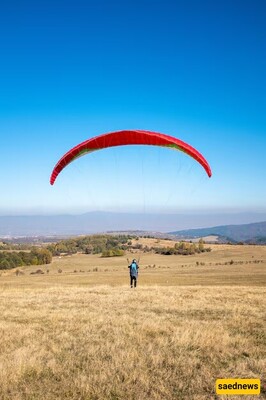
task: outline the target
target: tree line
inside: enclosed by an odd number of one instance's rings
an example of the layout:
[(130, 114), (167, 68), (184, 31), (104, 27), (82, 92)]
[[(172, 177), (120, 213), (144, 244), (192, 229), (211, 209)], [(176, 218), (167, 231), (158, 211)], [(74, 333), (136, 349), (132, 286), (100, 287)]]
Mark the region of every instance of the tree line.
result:
[(158, 254), (169, 255), (192, 255), (197, 253), (210, 252), (212, 248), (208, 247), (205, 247), (204, 244), (205, 244), (203, 239), (200, 239), (198, 243), (193, 243), (181, 241), (182, 242), (177, 243), (172, 247), (153, 248), (154, 252)]
[[(89, 254), (101, 254), (102, 257), (115, 257), (124, 255), (126, 250), (137, 249), (143, 251), (153, 251), (154, 253), (166, 255), (189, 255), (211, 251), (210, 247), (205, 247), (202, 239), (197, 243), (186, 242), (182, 241), (171, 247), (148, 247), (138, 243), (133, 245), (132, 239), (138, 240), (139, 238), (134, 235), (95, 235), (72, 238), (63, 240), (41, 247), (35, 247), (27, 245), (27, 250), (23, 249), (18, 245), (13, 245), (2, 242), (2, 246), (5, 250), (0, 251), (0, 269), (9, 269), (29, 265), (40, 265), (52, 263), (52, 256), (69, 255), (78, 253)], [(7, 247), (12, 248), (12, 250), (7, 251)]]
[(34, 265), (40, 265), (47, 264), (51, 263), (52, 259), (52, 254), (48, 249), (42, 248), (35, 248), (30, 251), (4, 251), (0, 252), (0, 270), (6, 269), (10, 269), (23, 266)]
[(56, 243), (53, 243), (47, 246), (47, 249), (51, 252), (53, 256), (58, 256), (62, 254), (74, 254), (78, 253), (93, 254), (102, 254), (103, 257), (118, 256), (124, 255), (124, 251), (131, 247), (131, 240), (134, 237), (130, 235), (118, 235), (114, 236), (108, 235), (93, 235), (91, 236), (87, 236), (69, 239), (62, 240)]

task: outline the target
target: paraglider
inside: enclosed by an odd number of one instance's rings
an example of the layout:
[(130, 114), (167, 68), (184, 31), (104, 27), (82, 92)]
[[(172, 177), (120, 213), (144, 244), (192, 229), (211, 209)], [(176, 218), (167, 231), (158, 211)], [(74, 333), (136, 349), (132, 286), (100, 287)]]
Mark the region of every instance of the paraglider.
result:
[(53, 169), (50, 179), (50, 184), (53, 185), (60, 172), (70, 163), (79, 157), (91, 152), (110, 147), (129, 145), (145, 145), (160, 146), (181, 151), (195, 159), (205, 170), (210, 178), (212, 174), (211, 169), (208, 163), (201, 153), (200, 153), (194, 148), (188, 144), (174, 137), (156, 132), (141, 130), (123, 130), (121, 131), (117, 131), (104, 134), (94, 137), (83, 142), (74, 147), (65, 154), (58, 162)]

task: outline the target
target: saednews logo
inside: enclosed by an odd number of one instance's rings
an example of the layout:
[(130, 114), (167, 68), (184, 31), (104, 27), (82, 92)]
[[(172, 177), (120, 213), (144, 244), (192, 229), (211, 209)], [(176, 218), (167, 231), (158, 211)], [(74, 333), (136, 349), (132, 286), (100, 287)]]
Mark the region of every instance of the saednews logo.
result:
[(235, 378), (237, 379), (217, 379), (216, 382), (216, 394), (225, 395), (256, 395), (260, 394), (260, 379), (239, 379)]

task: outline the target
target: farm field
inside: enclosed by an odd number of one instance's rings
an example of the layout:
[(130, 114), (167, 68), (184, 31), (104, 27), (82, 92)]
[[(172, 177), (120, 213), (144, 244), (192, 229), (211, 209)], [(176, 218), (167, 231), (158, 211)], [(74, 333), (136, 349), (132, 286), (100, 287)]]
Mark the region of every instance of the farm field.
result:
[[(2, 340), (0, 354), (0, 400), (15, 399), (72, 399), (76, 400), (117, 399), (219, 399), (215, 392), (215, 379), (220, 378), (260, 378), (263, 386), (261, 394), (255, 399), (266, 398), (266, 312), (266, 246), (237, 246), (211, 244), (212, 252), (188, 256), (166, 256), (149, 253), (129, 253), (126, 257), (102, 258), (97, 255), (82, 255), (55, 257), (51, 265), (41, 267), (44, 274), (32, 274), (38, 267), (23, 267), (19, 276), (12, 270), (0, 272), (0, 330)], [(127, 258), (140, 257), (139, 285), (137, 289), (129, 289)], [(229, 399), (239, 399), (238, 395)]]

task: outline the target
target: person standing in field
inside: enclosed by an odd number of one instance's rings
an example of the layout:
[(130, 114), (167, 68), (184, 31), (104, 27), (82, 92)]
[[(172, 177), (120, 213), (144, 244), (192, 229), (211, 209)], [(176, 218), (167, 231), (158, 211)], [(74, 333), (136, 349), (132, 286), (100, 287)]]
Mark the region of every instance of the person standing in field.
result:
[(133, 284), (134, 284), (134, 288), (136, 288), (137, 284), (138, 275), (138, 271), (139, 267), (137, 261), (134, 259), (133, 259), (131, 264), (128, 266), (130, 273), (130, 287), (133, 288)]

